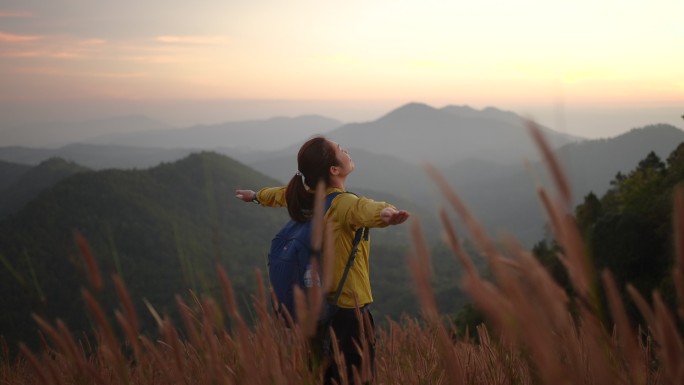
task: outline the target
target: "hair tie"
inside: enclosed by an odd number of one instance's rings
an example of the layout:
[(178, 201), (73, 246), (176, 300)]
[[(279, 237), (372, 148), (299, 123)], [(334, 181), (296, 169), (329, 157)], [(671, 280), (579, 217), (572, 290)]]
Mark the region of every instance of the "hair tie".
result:
[(308, 185), (307, 187), (304, 174), (301, 171), (297, 170), (295, 174), (296, 176), (300, 176), (304, 187), (307, 191), (310, 189)]

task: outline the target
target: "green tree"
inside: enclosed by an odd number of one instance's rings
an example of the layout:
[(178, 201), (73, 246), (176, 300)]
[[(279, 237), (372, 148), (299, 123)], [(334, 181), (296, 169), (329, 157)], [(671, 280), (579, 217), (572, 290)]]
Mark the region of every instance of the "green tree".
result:
[[(576, 208), (575, 213), (586, 243), (586, 249), (591, 256), (597, 272), (607, 269), (612, 272), (625, 297), (624, 287), (629, 282), (648, 299), (653, 289), (666, 289), (666, 283), (673, 258), (671, 244), (671, 218), (672, 204), (671, 197), (673, 185), (681, 181), (684, 174), (684, 148), (681, 144), (668, 158), (667, 163), (663, 162), (654, 152), (650, 152), (645, 158), (640, 161), (635, 169), (626, 175), (619, 172), (611, 182), (611, 187), (600, 199), (593, 194), (586, 195), (583, 203)], [(628, 311), (634, 320), (639, 319), (639, 313), (630, 300), (626, 300)]]

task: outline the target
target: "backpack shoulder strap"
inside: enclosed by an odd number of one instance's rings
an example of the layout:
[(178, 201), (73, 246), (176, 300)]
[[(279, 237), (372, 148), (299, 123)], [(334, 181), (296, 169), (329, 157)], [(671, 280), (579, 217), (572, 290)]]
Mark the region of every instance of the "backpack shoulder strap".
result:
[[(354, 241), (353, 239), (351, 252), (341, 279), (338, 285), (333, 302), (336, 306), (340, 296), (349, 272), (354, 262), (359, 245), (362, 239), (368, 240), (369, 232), (369, 228), (365, 227), (358, 229), (355, 234)], [(330, 207), (334, 198), (343, 192), (333, 192), (326, 197), (326, 212)], [(346, 192), (346, 193), (354, 194), (350, 192)]]
[(331, 193), (326, 196), (325, 205), (325, 212), (329, 211), (327, 210), (331, 207), (333, 199), (336, 197), (341, 194), (343, 193), (341, 192), (337, 191)]
[(340, 297), (349, 272), (354, 262), (359, 245), (362, 237), (367, 240), (369, 229), (365, 227), (358, 229), (355, 234), (355, 237), (353, 241), (352, 248), (351, 252), (342, 277), (338, 285), (333, 302), (336, 306)]

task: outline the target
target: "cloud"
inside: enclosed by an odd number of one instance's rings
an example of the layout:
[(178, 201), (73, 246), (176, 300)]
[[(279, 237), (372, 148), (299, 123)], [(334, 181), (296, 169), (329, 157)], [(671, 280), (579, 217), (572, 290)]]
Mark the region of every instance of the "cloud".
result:
[(146, 55), (142, 56), (134, 56), (124, 57), (123, 59), (136, 62), (151, 63), (169, 63), (178, 62), (180, 58), (170, 55)]
[(84, 46), (94, 47), (95, 46), (101, 46), (106, 45), (107, 41), (102, 39), (90, 38), (91, 39), (80, 40), (76, 42), (77, 45)]
[(42, 36), (30, 35), (20, 35), (2, 32), (0, 30), (0, 43), (18, 43), (34, 41), (39, 40), (43, 38)]
[(26, 51), (20, 51), (0, 52), (0, 56), (4, 57), (15, 58), (37, 58), (60, 59), (73, 59), (82, 57), (83, 55), (75, 52), (63, 51), (33, 51), (30, 50)]
[(108, 43), (107, 40), (91, 38), (86, 39), (76, 38), (69, 36), (52, 36), (48, 35), (42, 36), (20, 35), (11, 34), (0, 32), (0, 57), (15, 58), (29, 58), (60, 59), (69, 60), (89, 57), (100, 54), (107, 48)]
[(195, 45), (220, 45), (227, 44), (230, 40), (229, 36), (184, 36), (162, 35), (164, 36), (159, 36), (155, 39), (162, 43), (172, 44)]
[(49, 66), (28, 66), (30, 67), (15, 68), (12, 73), (21, 74), (38, 75), (56, 77), (90, 78), (119, 79), (137, 79), (149, 77), (149, 74), (141, 71), (123, 71), (119, 72), (102, 70), (80, 71), (68, 68)]
[(0, 18), (29, 18), (34, 16), (31, 13), (23, 11), (4, 11), (0, 10)]

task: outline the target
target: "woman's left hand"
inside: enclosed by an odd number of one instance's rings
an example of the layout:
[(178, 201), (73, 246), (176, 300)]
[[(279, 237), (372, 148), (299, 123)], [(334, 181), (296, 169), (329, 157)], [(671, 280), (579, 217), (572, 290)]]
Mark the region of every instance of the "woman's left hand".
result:
[(245, 202), (252, 202), (255, 198), (257, 193), (252, 190), (236, 190), (235, 194), (236, 198), (241, 200)]

